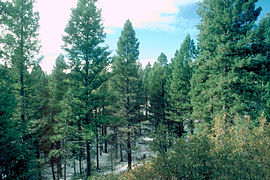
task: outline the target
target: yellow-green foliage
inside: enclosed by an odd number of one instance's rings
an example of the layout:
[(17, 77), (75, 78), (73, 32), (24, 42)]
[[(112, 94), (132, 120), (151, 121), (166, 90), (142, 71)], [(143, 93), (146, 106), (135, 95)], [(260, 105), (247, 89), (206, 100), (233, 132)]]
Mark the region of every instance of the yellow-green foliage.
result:
[(135, 165), (132, 170), (129, 171), (124, 173), (119, 179), (122, 180), (148, 180), (159, 179), (159, 178), (158, 174), (154, 171), (154, 164), (150, 161), (148, 162), (141, 162), (143, 163), (139, 165)]
[(214, 126), (210, 135), (211, 142), (213, 145), (211, 149), (211, 155), (213, 162), (213, 169), (211, 173), (213, 177), (218, 177), (221, 179), (226, 179), (236, 177), (240, 179), (262, 179), (269, 178), (270, 161), (270, 125), (265, 123), (266, 119), (262, 117), (259, 127), (252, 127), (250, 119), (248, 118), (243, 119), (239, 118), (234, 121), (233, 125), (225, 122), (226, 117), (221, 118), (216, 118)]
[(237, 118), (232, 122), (226, 122), (226, 116), (215, 118), (215, 120), (211, 128), (206, 124), (202, 124), (196, 133), (180, 139), (175, 143), (175, 147), (172, 150), (165, 154), (159, 154), (157, 158), (153, 159), (152, 162), (148, 162), (142, 166), (136, 167), (132, 171), (124, 173), (124, 174), (120, 179), (128, 180), (147, 179), (216, 179), (270, 179), (270, 125), (266, 123), (266, 119), (262, 116), (260, 120), (260, 125), (255, 127), (252, 124), (249, 118)]

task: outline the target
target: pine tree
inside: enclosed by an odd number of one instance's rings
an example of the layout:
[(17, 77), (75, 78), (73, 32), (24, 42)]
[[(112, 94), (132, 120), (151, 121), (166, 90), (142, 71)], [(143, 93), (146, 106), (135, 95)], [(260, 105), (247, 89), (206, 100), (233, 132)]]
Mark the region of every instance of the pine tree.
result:
[(10, 69), (1, 65), (0, 66), (0, 130), (0, 170), (0, 176), (8, 179), (12, 179), (21, 176), (21, 172), (16, 168), (20, 168), (21, 158), (17, 162), (16, 158), (20, 155), (20, 133), (16, 127), (13, 119), (12, 118), (15, 111), (16, 103), (16, 99), (14, 93), (14, 82), (11, 77), (10, 73)]
[(36, 175), (37, 171), (35, 154), (31, 134), (28, 130), (27, 125), (30, 120), (27, 116), (30, 110), (27, 107), (27, 90), (29, 86), (26, 82), (29, 75), (28, 71), (34, 62), (38, 61), (37, 56), (40, 47), (38, 37), (39, 23), (38, 25), (39, 17), (39, 13), (34, 11), (34, 0), (14, 0), (10, 1), (1, 2), (1, 17), (0, 19), (1, 23), (0, 27), (1, 35), (0, 41), (1, 45), (1, 57), (7, 65), (11, 66), (13, 71), (12, 75), (16, 83), (16, 91), (15, 95), (18, 103), (14, 115), (15, 123), (19, 131), (19, 136), (25, 146), (18, 146), (20, 149), (18, 157), (20, 157), (20, 166), (16, 167), (18, 172), (24, 172), (24, 176), (15, 178), (38, 178)]
[(104, 81), (107, 80), (103, 76), (110, 61), (109, 62), (107, 47), (101, 47), (100, 44), (104, 42), (105, 36), (104, 29), (102, 25), (101, 12), (97, 8), (95, 4), (97, 0), (79, 0), (75, 9), (72, 9), (71, 17), (65, 29), (66, 35), (62, 37), (65, 43), (64, 48), (67, 52), (70, 60), (71, 60), (71, 65), (74, 73), (78, 73), (76, 76), (76, 80), (81, 87), (78, 95), (79, 101), (83, 102), (83, 109), (84, 115), (83, 119), (80, 119), (78, 123), (80, 129), (82, 130), (82, 125), (85, 125), (84, 129), (88, 131), (86, 135), (85, 143), (86, 147), (87, 172), (87, 176), (91, 175), (90, 145), (89, 135), (91, 134), (93, 125), (91, 121), (91, 116), (94, 105), (91, 104), (91, 93), (96, 89), (101, 86)]
[(115, 75), (111, 81), (117, 95), (117, 101), (116, 105), (118, 108), (118, 115), (122, 123), (124, 123), (120, 125), (125, 129), (127, 146), (126, 146), (128, 158), (128, 169), (131, 169), (132, 156), (131, 152), (132, 148), (131, 146), (132, 142), (132, 135), (134, 130), (134, 126), (137, 120), (137, 114), (140, 104), (138, 103), (137, 96), (139, 89), (139, 67), (137, 63), (138, 58), (139, 54), (139, 43), (132, 25), (128, 19), (124, 25), (122, 32), (117, 44), (117, 55), (113, 64), (112, 68)]
[(143, 75), (142, 80), (144, 93), (145, 103), (144, 101), (145, 115), (145, 120), (148, 120), (149, 110), (149, 98), (150, 94), (149, 83), (149, 74), (151, 70), (151, 65), (152, 64), (148, 63), (143, 71)]
[(50, 84), (49, 82), (50, 90), (50, 113), (51, 119), (53, 123), (53, 133), (50, 138), (51, 142), (54, 144), (54, 148), (50, 152), (55, 159), (57, 167), (57, 179), (61, 179), (59, 178), (62, 177), (62, 160), (64, 155), (62, 152), (68, 153), (63, 149), (65, 148), (61, 145), (62, 143), (64, 147), (65, 146), (64, 141), (65, 141), (67, 137), (66, 126), (70, 123), (66, 122), (71, 119), (64, 116), (63, 115), (63, 111), (65, 110), (63, 106), (64, 97), (68, 91), (69, 86), (68, 81), (68, 77), (66, 73), (64, 72), (68, 67), (66, 63), (65, 64), (64, 56), (60, 55), (56, 60), (54, 69), (53, 70), (50, 79)]
[(177, 132), (178, 136), (181, 137), (185, 131), (184, 128), (186, 125), (192, 133), (193, 129), (193, 124), (191, 120), (191, 116), (192, 108), (190, 102), (190, 97), (189, 93), (191, 88), (190, 82), (192, 75), (192, 64), (195, 57), (195, 51), (196, 49), (193, 41), (190, 37), (190, 35), (187, 35), (179, 50), (174, 59), (174, 62), (172, 68), (172, 77), (170, 82), (170, 86), (168, 91), (169, 97), (170, 108), (169, 112), (170, 116), (169, 116), (172, 121), (177, 122), (177, 127), (178, 125)]
[(269, 123), (270, 121), (270, 85), (269, 81), (270, 77), (270, 14), (268, 14), (259, 22), (258, 29), (257, 27), (255, 31), (256, 37), (256, 41), (253, 46), (254, 46), (254, 50), (257, 54), (258, 53), (252, 65), (249, 69), (254, 70), (259, 77), (260, 77), (258, 83), (258, 94), (261, 94), (259, 99), (258, 97), (258, 102), (260, 105), (260, 109), (259, 114), (260, 116), (262, 112), (266, 118)]
[(20, 88), (20, 99), (21, 123), (22, 130), (26, 132), (26, 119), (25, 115), (26, 111), (25, 104), (25, 77), (28, 69), (33, 62), (37, 61), (36, 57), (40, 47), (38, 39), (39, 22), (39, 16), (38, 12), (35, 12), (33, 8), (34, 0), (15, 0), (6, 3), (6, 14), (7, 18), (4, 18), (3, 23), (6, 27), (6, 31), (3, 32), (4, 36), (3, 39), (4, 59), (10, 64), (11, 64), (14, 70), (17, 74), (16, 77), (18, 80)]
[(41, 178), (41, 172), (43, 168), (47, 163), (47, 158), (42, 158), (42, 153), (46, 156), (48, 155), (51, 144), (50, 137), (52, 133), (52, 128), (53, 124), (51, 123), (50, 112), (49, 100), (50, 98), (49, 94), (48, 81), (48, 76), (43, 72), (41, 67), (37, 64), (35, 64), (30, 74), (28, 74), (26, 84), (28, 88), (26, 90), (26, 114), (29, 120), (28, 130), (34, 144), (36, 157), (38, 162), (39, 178)]
[(253, 36), (251, 32), (254, 27), (254, 24), (260, 12), (261, 8), (255, 8), (255, 4), (257, 0), (244, 1), (240, 0), (225, 1), (219, 0), (205, 0), (199, 4), (198, 14), (201, 18), (201, 22), (198, 26), (200, 33), (199, 32), (198, 46), (200, 50), (199, 57), (196, 61), (195, 70), (191, 82), (192, 86), (191, 95), (191, 100), (193, 108), (193, 117), (197, 120), (209, 122), (218, 115), (225, 116), (226, 122), (232, 122), (236, 115), (255, 115), (257, 103), (255, 90), (256, 82), (256, 76), (253, 71), (248, 71), (245, 67), (249, 65), (253, 60), (254, 54), (250, 45), (253, 43)]
[(166, 109), (167, 101), (166, 88), (167, 72), (167, 68), (168, 64), (166, 55), (163, 53), (161, 53), (150, 72), (149, 75), (148, 79), (149, 83), (150, 95), (149, 99), (150, 101), (150, 109), (149, 109), (152, 115), (151, 121), (156, 129), (160, 123), (166, 124)]

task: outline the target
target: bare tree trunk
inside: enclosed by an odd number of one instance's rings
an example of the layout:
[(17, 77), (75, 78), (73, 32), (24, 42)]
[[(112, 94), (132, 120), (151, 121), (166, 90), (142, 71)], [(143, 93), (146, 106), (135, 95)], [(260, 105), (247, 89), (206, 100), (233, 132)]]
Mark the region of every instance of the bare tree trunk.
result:
[(75, 156), (75, 152), (74, 150), (72, 154), (73, 158), (72, 156), (73, 160), (73, 166), (74, 174), (73, 172), (74, 176), (78, 175), (76, 173), (76, 161)]
[(91, 161), (90, 156), (91, 158), (90, 153), (90, 144), (88, 140), (86, 140), (86, 154), (87, 168), (87, 172), (86, 173), (87, 177), (91, 176)]
[(50, 160), (51, 169), (53, 178), (53, 180), (57, 179), (55, 177), (54, 167), (53, 158), (54, 157), (51, 157)]
[(114, 127), (114, 140), (115, 154), (115, 159), (118, 159), (118, 149), (117, 136), (117, 129), (118, 128)]
[[(102, 156), (102, 153), (104, 149), (103, 146), (103, 142), (105, 141), (101, 141), (100, 144), (100, 156)], [(101, 136), (104, 137), (104, 127), (105, 126), (101, 125)]]
[(121, 146), (123, 146), (121, 142), (120, 145), (120, 161), (123, 162), (123, 147)]
[(131, 140), (130, 135), (131, 137), (130, 132), (128, 132), (127, 148), (128, 162), (128, 170), (131, 170), (132, 157), (131, 152)]
[[(24, 76), (24, 72), (25, 68), (24, 63), (25, 62), (24, 57), (24, 49), (23, 51), (24, 45), (24, 37), (23, 39), (24, 29), (22, 25), (21, 27), (21, 31), (20, 48), (20, 56), (21, 56), (19, 64), (19, 68), (20, 84), (21, 87), (20, 88), (21, 106), (21, 119), (22, 127), (23, 137), (24, 135), (23, 140), (25, 140), (26, 123), (25, 120), (25, 91)], [(22, 4), (22, 9), (23, 7), (23, 2)], [(22, 16), (21, 18), (23, 18)]]
[[(80, 171), (80, 175), (82, 175), (82, 156), (81, 156), (81, 152), (80, 152), (80, 155), (79, 155), (79, 171)], [(80, 150), (81, 151), (81, 150)]]
[[(104, 152), (107, 153), (108, 153), (108, 141), (106, 137), (104, 142), (105, 143), (105, 147)], [(107, 134), (107, 128), (108, 127), (104, 126), (104, 133), (105, 137)]]
[[(41, 159), (40, 158), (40, 148), (38, 144), (38, 142), (36, 142), (37, 146), (36, 144), (37, 148), (36, 155), (37, 160)], [(42, 175), (41, 174), (41, 165), (39, 161), (38, 163), (38, 177), (40, 180)], [(0, 179), (2, 178), (1, 176)]]
[[(57, 172), (57, 179), (59, 180), (62, 176), (62, 171), (61, 160), (61, 156), (60, 156), (56, 158)], [(60, 142), (59, 140), (56, 144), (57, 151), (58, 150), (60, 150), (61, 146)]]
[(66, 180), (66, 154), (64, 157), (64, 180)]
[(97, 163), (96, 161), (97, 165), (96, 163), (97, 167), (95, 168), (99, 169), (99, 141), (98, 132), (98, 128), (96, 127), (97, 130), (96, 135), (96, 157)]
[(78, 137), (79, 143), (79, 148), (80, 146), (79, 151), (79, 170), (81, 176), (82, 174), (82, 157), (83, 153), (82, 149), (83, 149), (81, 133), (82, 133), (81, 120), (78, 121), (78, 125), (79, 139)]

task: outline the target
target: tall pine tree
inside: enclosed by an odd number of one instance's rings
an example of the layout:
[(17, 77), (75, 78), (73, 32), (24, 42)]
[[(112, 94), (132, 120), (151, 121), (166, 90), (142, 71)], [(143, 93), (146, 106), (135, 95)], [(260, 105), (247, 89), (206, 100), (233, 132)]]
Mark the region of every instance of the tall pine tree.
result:
[(254, 24), (262, 8), (255, 8), (255, 4), (257, 0), (244, 1), (240, 0), (225, 1), (221, 0), (205, 0), (199, 4), (198, 14), (201, 18), (201, 22), (198, 26), (200, 33), (199, 32), (198, 46), (200, 50), (199, 57), (196, 61), (195, 70), (191, 82), (192, 86), (191, 95), (191, 101), (193, 108), (193, 117), (198, 120), (209, 122), (217, 116), (224, 116), (225, 122), (232, 122), (235, 116), (240, 115), (255, 115), (257, 110), (256, 95), (256, 76), (254, 72), (246, 69), (253, 60), (254, 55), (252, 51), (253, 36), (251, 32), (254, 27)]
[(258, 98), (258, 102), (260, 105), (260, 109), (259, 113), (263, 113), (269, 123), (270, 121), (270, 85), (269, 81), (270, 77), (270, 14), (268, 13), (259, 23), (258, 27), (255, 31), (256, 37), (256, 41), (254, 45), (254, 49), (256, 53), (258, 53), (252, 65), (249, 69), (254, 70), (259, 77), (260, 81), (258, 81), (258, 94), (260, 94), (260, 98)]
[(25, 88), (25, 77), (27, 73), (28, 68), (33, 64), (33, 62), (37, 61), (36, 57), (40, 47), (38, 38), (39, 22), (39, 16), (38, 12), (35, 12), (33, 7), (35, 0), (13, 0), (10, 2), (6, 2), (5, 11), (6, 9), (6, 18), (2, 21), (5, 26), (3, 33), (4, 34), (3, 41), (4, 57), (12, 67), (16, 73), (16, 79), (18, 79), (20, 90), (19, 96), (21, 126), (22, 130), (26, 132), (26, 121)]
[[(90, 145), (91, 139), (88, 138), (91, 133), (93, 129), (93, 125), (91, 119), (93, 111), (93, 104), (91, 104), (91, 95), (92, 91), (100, 87), (105, 80), (103, 75), (110, 61), (108, 57), (109, 54), (106, 47), (101, 47), (101, 45), (104, 41), (105, 37), (104, 29), (102, 23), (101, 15), (101, 11), (95, 6), (96, 0), (79, 0), (76, 8), (72, 9), (71, 17), (66, 27), (65, 31), (66, 35), (63, 36), (63, 40), (65, 43), (64, 47), (65, 51), (67, 51), (69, 59), (71, 60), (71, 64), (73, 72), (77, 73), (76, 80), (81, 87), (78, 95), (79, 101), (83, 102), (83, 108), (84, 116), (82, 120), (80, 117), (78, 124), (80, 130), (85, 129), (87, 133), (85, 137), (87, 168), (87, 176), (91, 175)], [(83, 124), (86, 127), (82, 128)]]
[(1, 52), (0, 52), (2, 60), (11, 67), (13, 72), (11, 75), (13, 76), (16, 83), (16, 90), (19, 90), (15, 93), (18, 104), (14, 118), (17, 120), (16, 125), (21, 134), (19, 136), (24, 144), (21, 148), (20, 160), (25, 163), (21, 163), (21, 167), (17, 167), (18, 171), (26, 172), (24, 178), (28, 178), (27, 174), (32, 174), (32, 178), (38, 178), (34, 174), (38, 168), (36, 166), (34, 154), (32, 137), (28, 130), (27, 125), (30, 120), (27, 116), (30, 110), (25, 103), (28, 101), (26, 94), (26, 90), (29, 89), (29, 84), (26, 83), (29, 73), (28, 71), (34, 62), (38, 61), (37, 56), (40, 47), (38, 38), (39, 22), (39, 13), (34, 11), (34, 0), (14, 0), (10, 1), (4, 1), (0, 3), (1, 9), (0, 26), (1, 35), (0, 42)]
[(174, 59), (174, 62), (172, 68), (172, 75), (168, 92), (169, 96), (170, 110), (169, 109), (170, 118), (173, 122), (177, 122), (177, 126), (176, 131), (179, 137), (183, 136), (185, 126), (188, 127), (191, 132), (193, 131), (193, 125), (191, 118), (192, 108), (190, 102), (190, 95), (189, 95), (191, 87), (190, 81), (192, 76), (192, 64), (195, 57), (195, 51), (196, 49), (193, 41), (190, 37), (190, 35), (187, 35), (179, 50)]
[(32, 165), (36, 162), (28, 162), (33, 160), (33, 155), (31, 150), (30, 152), (28, 144), (22, 143), (21, 136), (23, 135), (18, 123), (14, 117), (14, 113), (16, 112), (16, 107), (17, 103), (14, 91), (15, 91), (15, 82), (12, 76), (12, 71), (8, 68), (0, 65), (0, 175), (1, 179), (38, 179), (35, 168), (37, 167)]
[(122, 32), (117, 44), (117, 55), (114, 62), (112, 67), (113, 71), (116, 75), (113, 77), (112, 82), (116, 93), (118, 97), (117, 98), (118, 114), (123, 124), (121, 126), (125, 128), (125, 131), (127, 135), (126, 143), (126, 147), (128, 158), (128, 169), (131, 169), (132, 156), (131, 152), (133, 151), (131, 146), (132, 142), (132, 135), (134, 131), (134, 126), (137, 120), (137, 114), (139, 107), (137, 96), (139, 89), (138, 87), (139, 83), (139, 67), (137, 62), (139, 54), (139, 43), (136, 37), (135, 32), (131, 23), (128, 19), (124, 25)]
[(151, 120), (156, 130), (157, 126), (158, 128), (159, 123), (166, 124), (166, 115), (167, 97), (166, 93), (167, 73), (168, 63), (166, 55), (163, 53), (161, 53), (150, 72), (148, 77), (150, 94), (149, 101), (150, 99), (150, 108), (149, 108), (151, 115)]

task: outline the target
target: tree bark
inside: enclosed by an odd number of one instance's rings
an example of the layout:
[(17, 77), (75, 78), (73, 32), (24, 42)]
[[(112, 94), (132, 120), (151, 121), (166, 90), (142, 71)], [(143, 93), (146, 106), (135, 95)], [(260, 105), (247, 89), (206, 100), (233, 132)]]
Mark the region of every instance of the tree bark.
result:
[(66, 154), (64, 157), (64, 180), (66, 180)]
[(118, 147), (117, 144), (118, 146), (117, 139), (117, 128), (118, 127), (114, 126), (114, 143), (115, 155), (115, 159), (118, 159)]
[[(105, 146), (104, 149), (105, 147), (104, 152), (107, 153), (108, 153), (108, 142), (107, 138), (105, 138), (104, 145)], [(107, 133), (107, 128), (108, 127), (104, 126), (104, 134), (106, 137)]]
[[(82, 157), (83, 156), (79, 155), (79, 167), (80, 175), (82, 175)], [(81, 151), (81, 150), (80, 149), (80, 151)], [(81, 154), (81, 153), (80, 152), (80, 154)]]
[[(73, 169), (74, 173), (73, 171), (74, 176), (76, 176), (76, 163), (75, 154), (76, 156), (75, 150), (72, 151), (73, 165)], [(74, 149), (74, 146), (73, 147)]]
[(121, 146), (123, 146), (121, 142), (120, 145), (120, 161), (123, 162), (123, 147)]
[(127, 105), (126, 103), (126, 115), (128, 126), (128, 132), (127, 147), (128, 163), (128, 170), (131, 170), (132, 157), (131, 152), (131, 134), (130, 130), (131, 126), (130, 111), (131, 107), (130, 102), (130, 95), (131, 97), (130, 90), (130, 82), (128, 78), (126, 80), (126, 95), (127, 93), (126, 101)]
[(51, 169), (53, 178), (53, 180), (55, 180), (55, 176), (54, 167), (53, 157), (51, 157), (50, 160)]
[(128, 160), (128, 170), (131, 170), (132, 159), (131, 150), (131, 143), (130, 132), (128, 132), (127, 148)]
[[(61, 156), (60, 156), (56, 158), (57, 172), (57, 179), (60, 179), (62, 176), (62, 168), (61, 164), (62, 166), (61, 161)], [(56, 141), (56, 147), (58, 151), (60, 150), (61, 146), (61, 144), (59, 140), (57, 143)]]
[(99, 169), (99, 142), (98, 131), (98, 127), (96, 127), (96, 132), (97, 130), (96, 135), (96, 157), (97, 163), (96, 161), (97, 165), (96, 163), (97, 167), (95, 168)]
[(91, 161), (90, 156), (91, 158), (90, 153), (90, 144), (88, 140), (86, 140), (86, 150), (87, 152), (86, 153), (87, 157), (86, 155), (87, 165), (87, 172), (86, 173), (87, 177), (91, 176)]
[(78, 137), (79, 141), (79, 148), (80, 146), (79, 151), (79, 167), (80, 175), (82, 175), (82, 157), (83, 153), (82, 148), (83, 150), (82, 139), (82, 135), (81, 137), (82, 129), (80, 121), (82, 120), (80, 120), (78, 121), (78, 125), (79, 139)]

